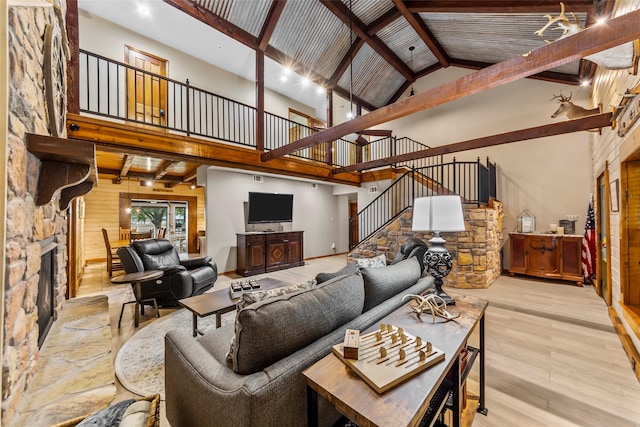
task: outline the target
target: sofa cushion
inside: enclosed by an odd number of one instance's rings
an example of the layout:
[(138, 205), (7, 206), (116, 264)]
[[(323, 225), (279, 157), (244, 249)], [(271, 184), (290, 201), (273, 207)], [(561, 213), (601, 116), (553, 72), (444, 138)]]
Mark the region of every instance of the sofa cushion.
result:
[(380, 268), (362, 268), (361, 271), (364, 281), (365, 296), (364, 311), (368, 310), (407, 288), (416, 283), (421, 275), (421, 270), (419, 262), (415, 257), (411, 257), (396, 264)]
[(361, 314), (364, 302), (364, 289), (362, 276), (357, 274), (332, 279), (308, 290), (261, 301), (246, 307), (237, 313), (235, 327), (236, 343), (232, 355), (233, 371), (246, 375), (260, 371), (275, 362), (303, 348)]
[(355, 263), (349, 263), (344, 267), (337, 271), (332, 273), (326, 273), (322, 272), (317, 274), (315, 278), (318, 284), (339, 276), (353, 274), (359, 271), (359, 266)]
[(354, 262), (361, 268), (376, 267), (383, 267), (387, 265), (386, 258), (385, 254), (381, 254), (375, 257), (367, 258), (354, 258)]
[(259, 290), (243, 293), (236, 305), (238, 311), (239, 311), (247, 306), (267, 299), (305, 290), (311, 289), (317, 283), (315, 279), (313, 279), (306, 282), (270, 289)]

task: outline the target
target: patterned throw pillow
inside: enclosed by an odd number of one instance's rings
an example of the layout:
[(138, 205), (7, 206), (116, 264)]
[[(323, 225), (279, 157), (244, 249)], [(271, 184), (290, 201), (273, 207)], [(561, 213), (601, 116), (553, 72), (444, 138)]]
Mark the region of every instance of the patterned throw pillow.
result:
[(383, 267), (387, 266), (386, 257), (384, 253), (375, 257), (369, 258), (355, 258), (354, 261), (360, 268), (377, 267)]
[(272, 289), (247, 292), (243, 294), (237, 304), (237, 309), (238, 311), (251, 304), (271, 298), (303, 290), (309, 289), (316, 285), (316, 279), (311, 280), (303, 283), (276, 288)]

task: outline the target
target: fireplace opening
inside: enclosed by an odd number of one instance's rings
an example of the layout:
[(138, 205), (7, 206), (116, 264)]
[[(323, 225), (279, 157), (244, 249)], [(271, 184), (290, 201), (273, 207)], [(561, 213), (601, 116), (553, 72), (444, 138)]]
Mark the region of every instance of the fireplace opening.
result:
[(57, 273), (55, 259), (57, 243), (56, 244), (53, 236), (40, 242), (41, 248), (41, 269), (39, 275), (39, 280), (37, 300), (38, 320), (39, 333), (38, 342), (38, 347), (41, 347), (55, 318), (55, 303), (54, 288), (56, 273)]

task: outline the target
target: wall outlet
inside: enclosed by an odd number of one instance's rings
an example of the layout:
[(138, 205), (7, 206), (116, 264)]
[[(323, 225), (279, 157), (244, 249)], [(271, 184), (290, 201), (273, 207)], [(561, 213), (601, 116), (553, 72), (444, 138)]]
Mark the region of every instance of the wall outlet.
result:
[(334, 249), (336, 248), (336, 244), (334, 243), (333, 242), (331, 246), (333, 250)]

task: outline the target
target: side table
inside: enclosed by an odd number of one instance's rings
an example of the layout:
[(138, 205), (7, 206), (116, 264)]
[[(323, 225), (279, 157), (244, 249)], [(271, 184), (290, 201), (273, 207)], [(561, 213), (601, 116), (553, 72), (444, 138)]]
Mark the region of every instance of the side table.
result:
[(139, 323), (140, 311), (142, 304), (146, 302), (152, 302), (156, 310), (157, 317), (160, 317), (156, 299), (154, 298), (146, 299), (142, 299), (141, 286), (141, 282), (157, 279), (163, 276), (165, 272), (158, 270), (150, 270), (147, 271), (131, 273), (119, 276), (114, 276), (111, 280), (112, 283), (117, 284), (129, 283), (132, 285), (135, 297), (135, 301), (130, 301), (123, 304), (119, 317), (118, 328), (120, 327), (124, 309), (127, 304), (135, 304), (135, 327), (138, 327)]

